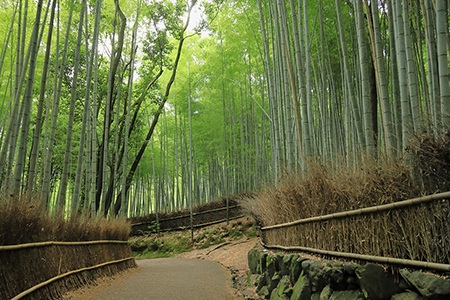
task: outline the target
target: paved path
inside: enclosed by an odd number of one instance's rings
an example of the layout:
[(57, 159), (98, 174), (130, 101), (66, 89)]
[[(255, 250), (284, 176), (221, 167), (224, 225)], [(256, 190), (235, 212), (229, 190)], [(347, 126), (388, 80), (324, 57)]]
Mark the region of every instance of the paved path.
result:
[(233, 293), (231, 286), (231, 276), (229, 271), (223, 266), (218, 263), (212, 261), (206, 260), (175, 258), (163, 258), (159, 259), (136, 260), (139, 268), (122, 277), (120, 277), (106, 284), (101, 284), (78, 296), (73, 297), (74, 300), (80, 299), (111, 300), (142, 300), (146, 299), (159, 300), (224, 300), (239, 299)]

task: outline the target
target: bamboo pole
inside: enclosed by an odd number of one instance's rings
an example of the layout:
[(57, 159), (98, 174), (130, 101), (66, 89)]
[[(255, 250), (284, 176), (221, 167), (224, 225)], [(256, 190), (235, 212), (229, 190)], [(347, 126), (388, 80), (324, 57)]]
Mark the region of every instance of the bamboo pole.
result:
[(127, 244), (128, 242), (129, 241), (107, 240), (101, 240), (97, 241), (92, 241), (70, 242), (64, 242), (52, 241), (33, 243), (27, 243), (23, 244), (13, 245), (0, 246), (0, 251), (7, 251), (23, 249), (28, 248), (33, 248), (47, 246), (59, 245), (68, 246), (90, 245), (97, 244)]
[(319, 216), (307, 218), (285, 223), (262, 227), (261, 231), (273, 229), (277, 228), (281, 228), (288, 227), (301, 224), (324, 221), (332, 219), (336, 219), (354, 216), (359, 215), (369, 214), (402, 208), (430, 202), (438, 200), (446, 199), (450, 198), (450, 192), (445, 192), (443, 193), (435, 194), (403, 201), (387, 204), (369, 207), (353, 210), (341, 212)]

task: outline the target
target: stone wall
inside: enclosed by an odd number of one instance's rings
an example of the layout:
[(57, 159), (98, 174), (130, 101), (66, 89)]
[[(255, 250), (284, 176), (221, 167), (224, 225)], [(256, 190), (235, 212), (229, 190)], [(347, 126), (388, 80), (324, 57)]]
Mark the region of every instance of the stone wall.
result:
[(394, 272), (385, 270), (383, 266), (371, 263), (362, 266), (357, 264), (347, 262), (341, 263), (335, 263), (331, 261), (317, 261), (302, 257), (296, 254), (284, 255), (280, 253), (276, 254), (269, 254), (264, 250), (252, 249), (248, 254), (248, 261), (250, 270), (248, 280), (257, 287), (257, 293), (267, 299), (316, 300), (355, 300), (359, 299), (382, 300), (417, 300), (422, 299), (439, 300), (450, 299), (450, 281), (420, 272), (403, 269)]

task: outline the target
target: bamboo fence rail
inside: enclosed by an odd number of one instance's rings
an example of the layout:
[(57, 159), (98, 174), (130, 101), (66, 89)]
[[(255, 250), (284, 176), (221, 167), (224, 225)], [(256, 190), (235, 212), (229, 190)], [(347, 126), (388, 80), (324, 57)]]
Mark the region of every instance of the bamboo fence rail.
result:
[(128, 241), (106, 240), (100, 240), (98, 241), (91, 241), (69, 242), (49, 241), (45, 242), (29, 243), (24, 244), (12, 245), (0, 246), (0, 251), (7, 251), (23, 249), (28, 248), (32, 248), (48, 246), (56, 245), (71, 246), (87, 245), (100, 244), (126, 244), (129, 242)]

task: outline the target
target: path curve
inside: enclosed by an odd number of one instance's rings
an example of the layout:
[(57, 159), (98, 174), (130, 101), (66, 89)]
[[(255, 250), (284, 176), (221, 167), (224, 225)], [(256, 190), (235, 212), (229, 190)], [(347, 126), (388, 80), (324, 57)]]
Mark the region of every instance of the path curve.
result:
[(80, 299), (113, 300), (143, 300), (147, 299), (176, 300), (190, 300), (194, 299), (201, 300), (226, 300), (239, 299), (233, 292), (230, 272), (224, 266), (214, 261), (177, 258), (161, 258), (159, 259), (153, 259), (137, 260), (138, 268), (125, 276), (121, 276), (107, 285), (102, 284), (78, 295), (72, 295), (71, 299), (76, 300)]

